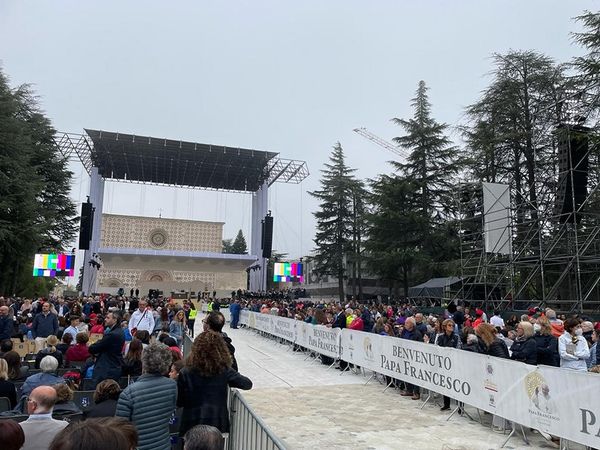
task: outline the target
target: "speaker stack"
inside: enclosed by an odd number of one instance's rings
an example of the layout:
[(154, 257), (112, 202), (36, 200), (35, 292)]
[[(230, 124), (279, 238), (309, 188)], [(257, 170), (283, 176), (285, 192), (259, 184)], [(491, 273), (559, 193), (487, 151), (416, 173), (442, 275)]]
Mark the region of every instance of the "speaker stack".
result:
[(81, 212), (80, 228), (79, 237), (79, 249), (84, 250), (90, 250), (90, 243), (93, 225), (93, 207), (92, 203), (88, 202), (82, 203)]
[(590, 129), (582, 126), (560, 125), (558, 129), (558, 143), (559, 173), (555, 209), (555, 215), (559, 216), (559, 223), (573, 223), (580, 218), (575, 213), (583, 204), (587, 196), (587, 191), (589, 164), (588, 139)]
[(261, 241), (262, 255), (265, 258), (270, 258), (272, 251), (273, 223), (273, 218), (269, 213), (262, 222), (262, 237)]

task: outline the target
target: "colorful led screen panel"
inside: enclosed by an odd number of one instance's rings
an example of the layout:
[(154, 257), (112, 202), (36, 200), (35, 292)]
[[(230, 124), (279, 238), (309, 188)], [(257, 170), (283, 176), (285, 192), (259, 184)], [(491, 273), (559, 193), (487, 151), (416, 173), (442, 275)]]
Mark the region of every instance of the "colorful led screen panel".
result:
[(62, 254), (36, 254), (34, 259), (33, 276), (40, 277), (59, 277), (74, 276), (74, 272), (75, 254)]
[(298, 262), (286, 262), (282, 263), (274, 263), (274, 282), (303, 282), (303, 264)]

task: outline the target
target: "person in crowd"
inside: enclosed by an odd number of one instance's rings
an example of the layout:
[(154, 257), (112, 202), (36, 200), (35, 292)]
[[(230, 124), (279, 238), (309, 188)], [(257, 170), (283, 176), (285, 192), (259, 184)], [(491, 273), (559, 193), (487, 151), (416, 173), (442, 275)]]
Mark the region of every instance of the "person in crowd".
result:
[(89, 347), (89, 352), (96, 357), (96, 361), (93, 371), (93, 382), (94, 386), (106, 379), (113, 379), (117, 382), (121, 375), (122, 359), (121, 353), (124, 343), (124, 334), (119, 325), (121, 317), (119, 312), (115, 310), (107, 314), (106, 319), (107, 330), (102, 339), (96, 342)]
[(424, 317), (422, 313), (416, 313), (414, 316), (414, 320), (416, 329), (418, 330), (422, 337), (424, 337), (428, 332), (427, 325), (424, 320)]
[(14, 323), (13, 319), (9, 316), (9, 307), (5, 305), (0, 307), (0, 341), (6, 340), (11, 338), (14, 332)]
[(73, 342), (74, 337), (70, 334), (67, 334), (63, 333), (62, 339), (60, 343), (56, 346), (57, 350), (60, 351), (64, 358), (69, 347), (73, 344)]
[(560, 367), (574, 370), (587, 371), (587, 367), (586, 360), (589, 358), (590, 354), (587, 342), (582, 336), (583, 332), (580, 325), (580, 320), (577, 318), (568, 318), (564, 323), (564, 332), (558, 340), (558, 345), (560, 360)]
[[(27, 401), (27, 410), (30, 418), (20, 423), (25, 436), (25, 443), (22, 450), (36, 450), (47, 449), (55, 436), (63, 429), (68, 426), (68, 422), (60, 420), (56, 420), (52, 418), (53, 408), (57, 399), (56, 390), (51, 386), (39, 386), (32, 390)], [(46, 357), (52, 359), (51, 357)]]
[(58, 362), (60, 368), (63, 363), (63, 355), (57, 348), (58, 342), (59, 342), (57, 337), (53, 335), (49, 335), (46, 340), (46, 347), (41, 350), (36, 354), (35, 361), (35, 368), (38, 369), (40, 368), (40, 361), (46, 356), (50, 356), (54, 357)]
[(586, 340), (588, 342), (588, 346), (592, 346), (593, 344), (592, 339), (592, 335), (594, 328), (594, 324), (590, 321), (586, 320), (581, 322), (581, 326), (583, 334), (582, 335)]
[(81, 318), (80, 316), (72, 315), (69, 320), (70, 320), (70, 325), (66, 328), (65, 329), (63, 333), (63, 339), (65, 335), (71, 335), (73, 343), (76, 339), (76, 336), (78, 333)]
[(8, 365), (5, 359), (0, 358), (0, 397), (4, 397), (8, 398), (12, 409), (14, 409), (17, 403), (17, 395), (15, 385), (9, 380), (8, 375)]
[(80, 362), (85, 361), (91, 356), (87, 345), (89, 338), (88, 333), (77, 333), (76, 338), (76, 344), (69, 347), (66, 353), (65, 358), (65, 366), (69, 366), (71, 362)]
[(134, 383), (128, 386), (121, 394), (118, 401), (116, 415), (131, 421), (135, 424), (139, 434), (139, 450), (170, 450), (169, 421), (176, 407), (177, 395), (177, 385), (175, 381), (165, 376), (169, 371), (171, 360), (171, 352), (167, 347), (161, 344), (152, 344), (144, 350), (142, 355), (143, 375)]
[(548, 307), (545, 312), (545, 317), (549, 320), (552, 330), (552, 335), (558, 338), (563, 334), (565, 330), (563, 321), (557, 318), (556, 312)]
[(162, 343), (168, 347), (171, 350), (172, 354), (173, 362), (176, 361), (183, 359), (183, 355), (180, 348), (177, 344), (175, 340), (175, 339), (170, 336), (166, 336), (162, 341)]
[(104, 321), (104, 317), (100, 315), (95, 318), (94, 323), (90, 330), (90, 334), (104, 334), (105, 330)]
[(225, 319), (222, 313), (216, 311), (208, 314), (203, 321), (203, 331), (214, 331), (222, 336), (226, 344), (231, 356), (232, 360), (232, 367), (235, 371), (239, 370), (235, 356), (235, 348), (232, 343), (232, 340), (222, 330), (225, 323)]
[(138, 442), (138, 435), (134, 425), (124, 419), (111, 417), (112, 418), (95, 418), (89, 419), (83, 422), (77, 422), (68, 427), (61, 430), (54, 438), (47, 450), (104, 450), (108, 449), (113, 450), (136, 450)]
[(519, 320), (516, 314), (512, 314), (506, 322), (506, 327), (512, 329), (516, 327), (516, 326), (519, 322)]
[(586, 362), (588, 369), (588, 370), (593, 366), (596, 364), (597, 358), (597, 349), (598, 335), (598, 331), (593, 329), (591, 337), (592, 343), (592, 344), (590, 348), (590, 356)]
[[(454, 321), (451, 319), (445, 319), (442, 323), (443, 334), (438, 335), (436, 341), (435, 339), (435, 344), (442, 347), (453, 348), (458, 348), (459, 344), (459, 339), (458, 335), (454, 333), (455, 325)], [(450, 398), (446, 396), (443, 396), (443, 406), (441, 407), (441, 411), (450, 410)]]
[(125, 357), (123, 361), (122, 372), (122, 376), (132, 376), (136, 377), (142, 375), (142, 355), (143, 347), (142, 343), (139, 339), (135, 338), (130, 342), (129, 348)]
[(10, 351), (4, 354), (3, 359), (7, 362), (8, 366), (8, 379), (12, 382), (19, 382), (24, 381), (29, 375), (29, 366), (21, 364), (21, 359), (17, 352), (13, 351)]
[(41, 359), (40, 366), (41, 372), (29, 376), (25, 381), (21, 389), (22, 395), (27, 396), (36, 388), (40, 386), (52, 386), (56, 384), (60, 384), (65, 382), (64, 379), (55, 375), (58, 368), (58, 360), (52, 356), (48, 355)]
[(73, 392), (65, 383), (52, 386), (55, 390), (57, 395), (55, 406), (54, 404), (53, 414), (58, 415), (67, 415), (71, 414), (80, 413), (81, 409), (73, 402)]
[(111, 417), (115, 415), (118, 401), (121, 391), (119, 384), (113, 380), (109, 379), (101, 382), (97, 385), (93, 397), (94, 403), (86, 413), (86, 418)]
[(364, 329), (364, 322), (362, 318), (362, 314), (360, 310), (356, 309), (353, 314), (353, 318), (348, 328), (354, 330), (359, 331), (363, 331)]
[[(408, 317), (405, 322), (404, 327), (399, 337), (403, 339), (419, 342), (423, 342), (423, 336), (417, 327), (415, 318)], [(405, 383), (405, 389), (401, 392), (400, 396), (410, 396), (414, 400), (420, 400), (420, 390), (418, 386), (409, 383)]]
[(175, 339), (178, 346), (181, 346), (183, 341), (183, 336), (185, 332), (186, 327), (185, 320), (185, 313), (183, 310), (179, 310), (175, 315), (169, 326), (169, 335)]
[(190, 300), (186, 302), (185, 301), (183, 306), (186, 316), (188, 326), (188, 330), (191, 336), (194, 337), (194, 330), (195, 322), (197, 315), (197, 310), (192, 300)]
[(177, 380), (178, 394), (178, 406), (183, 407), (180, 431), (180, 436), (184, 436), (189, 429), (196, 425), (202, 424), (214, 426), (224, 433), (229, 432), (229, 416), (227, 404), (228, 390), (231, 387), (248, 390), (252, 388), (252, 381), (232, 368), (232, 360), (231, 355), (221, 335), (213, 331), (204, 331), (194, 341), (191, 352), (186, 361), (186, 365), (181, 371)]
[(475, 334), (470, 333), (466, 335), (466, 339), (464, 344), (462, 344), (461, 349), (467, 351), (475, 353), (480, 353), (481, 349), (480, 345), (479, 340), (476, 334)]
[(497, 328), (504, 329), (505, 327), (505, 323), (502, 317), (501, 316), (500, 312), (501, 311), (495, 310), (492, 317), (490, 319), (490, 324)]
[(231, 328), (236, 329), (238, 328), (239, 319), (240, 317), (241, 307), (238, 299), (235, 299), (230, 305), (229, 309), (231, 318), (230, 325)]
[(336, 313), (333, 319), (332, 329), (333, 328), (346, 328), (346, 315), (341, 305), (336, 306)]
[(140, 300), (138, 305), (138, 309), (133, 312), (130, 317), (128, 326), (130, 332), (132, 336), (135, 336), (137, 331), (142, 330), (146, 330), (150, 335), (154, 330), (154, 318), (152, 312), (148, 307), (148, 302), (144, 299)]
[(1, 341), (0, 342), (0, 357), (2, 357), (7, 353), (13, 350), (14, 345), (12, 340), (10, 339), (5, 339)]
[(534, 337), (536, 342), (537, 352), (537, 364), (558, 367), (560, 364), (560, 358), (558, 352), (558, 339), (552, 335), (552, 328), (547, 317), (541, 316), (533, 326), (534, 328)]
[(480, 340), (480, 344), (481, 352), (493, 356), (503, 358), (510, 358), (509, 352), (507, 346), (504, 341), (498, 338), (496, 330), (491, 324), (485, 323), (481, 323), (475, 331)]
[(217, 428), (209, 425), (197, 425), (187, 431), (184, 437), (184, 450), (224, 450), (225, 442), (223, 435)]
[(376, 321), (371, 331), (376, 334), (384, 334), (384, 327), (386, 322), (384, 318), (380, 316)]
[(144, 348), (146, 348), (150, 343), (150, 337), (151, 337), (150, 333), (146, 330), (139, 330), (136, 334), (136, 338), (141, 341)]
[(56, 314), (57, 312), (58, 317), (67, 317), (70, 311), (69, 307), (65, 302), (64, 298), (60, 297), (58, 300), (58, 304), (56, 307)]
[(133, 338), (130, 333), (128, 326), (128, 322), (127, 320), (123, 320), (121, 323), (121, 328), (123, 329), (126, 343), (127, 342), (128, 344)]
[(0, 421), (0, 440), (3, 450), (19, 450), (23, 447), (25, 440), (25, 436), (22, 428), (19, 423), (11, 419), (6, 418)]
[(35, 316), (32, 325), (31, 331), (36, 343), (36, 352), (39, 352), (44, 346), (49, 335), (53, 335), (56, 336), (59, 331), (59, 325), (57, 316), (50, 311), (51, 306), (49, 302), (45, 302), (42, 306), (42, 312), (36, 315)]
[(174, 361), (171, 365), (169, 373), (169, 377), (174, 380), (176, 381), (182, 368), (184, 367), (185, 363), (186, 362), (182, 359), (180, 360)]
[(517, 326), (517, 337), (510, 349), (511, 355), (511, 359), (533, 365), (537, 365), (537, 345), (534, 336), (534, 328), (532, 324), (528, 322), (520, 322)]

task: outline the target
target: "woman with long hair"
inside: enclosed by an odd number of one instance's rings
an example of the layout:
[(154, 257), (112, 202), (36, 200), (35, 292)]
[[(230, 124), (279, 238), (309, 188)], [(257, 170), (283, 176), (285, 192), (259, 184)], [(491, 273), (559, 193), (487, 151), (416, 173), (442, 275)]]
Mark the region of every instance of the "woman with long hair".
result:
[(231, 355), (221, 334), (210, 331), (205, 331), (196, 338), (192, 346), (191, 352), (186, 361), (185, 366), (181, 371), (177, 380), (178, 390), (177, 406), (183, 407), (181, 423), (179, 434), (182, 438), (188, 430), (196, 425), (202, 424), (216, 427), (223, 433), (229, 432), (229, 416), (227, 401), (229, 387), (233, 387), (246, 390), (251, 389), (253, 382), (233, 369)]
[(10, 351), (5, 353), (3, 357), (6, 361), (8, 366), (8, 380), (14, 382), (24, 381), (29, 375), (29, 367), (25, 365), (21, 365), (21, 359), (18, 353), (14, 351)]
[(140, 376), (142, 373), (142, 356), (143, 346), (142, 342), (138, 338), (134, 338), (131, 342), (127, 353), (123, 361), (122, 372), (122, 376)]
[(488, 323), (481, 323), (475, 331), (476, 335), (480, 338), (481, 346), (485, 354), (502, 358), (510, 358), (507, 346), (502, 340), (497, 337), (497, 333), (495, 327)]
[(175, 315), (169, 326), (169, 335), (175, 339), (179, 347), (182, 343), (185, 331), (186, 327), (186, 319), (184, 310), (179, 310)]

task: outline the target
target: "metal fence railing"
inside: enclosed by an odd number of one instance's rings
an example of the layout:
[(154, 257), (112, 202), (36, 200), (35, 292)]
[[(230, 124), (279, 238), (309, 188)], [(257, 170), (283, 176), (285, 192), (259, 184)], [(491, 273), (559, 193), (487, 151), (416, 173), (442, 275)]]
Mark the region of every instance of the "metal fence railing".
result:
[(253, 410), (239, 391), (231, 389), (230, 394), (229, 405), (230, 415), (230, 431), (227, 448), (229, 450), (285, 450), (285, 446), (275, 435), (265, 423)]

